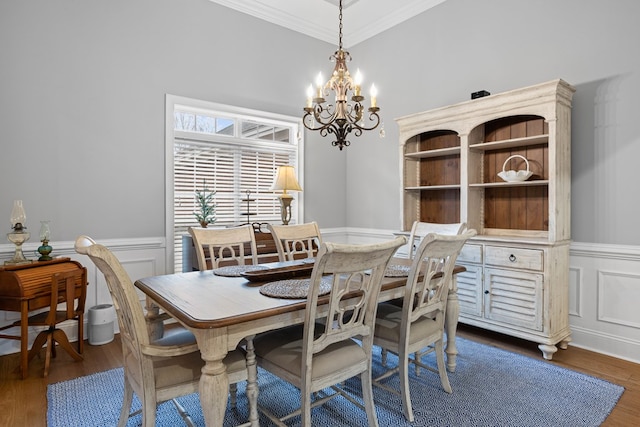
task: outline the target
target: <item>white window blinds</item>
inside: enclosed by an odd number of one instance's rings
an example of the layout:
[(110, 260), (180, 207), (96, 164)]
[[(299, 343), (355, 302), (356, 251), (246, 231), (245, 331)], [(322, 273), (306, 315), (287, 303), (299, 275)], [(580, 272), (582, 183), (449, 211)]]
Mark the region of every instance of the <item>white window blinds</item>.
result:
[[(188, 226), (199, 226), (193, 212), (197, 209), (195, 194), (196, 190), (215, 191), (215, 223), (208, 226), (234, 226), (247, 223), (264, 222), (280, 222), (280, 206), (277, 193), (270, 190), (278, 166), (292, 164), (299, 173), (298, 162), (300, 145), (297, 139), (298, 123), (258, 117), (175, 105), (173, 117), (173, 159), (170, 172), (173, 178), (173, 191), (168, 193), (172, 199), (173, 264), (175, 272), (182, 271), (182, 236), (188, 233)], [(292, 222), (297, 222), (298, 211), (293, 209)]]

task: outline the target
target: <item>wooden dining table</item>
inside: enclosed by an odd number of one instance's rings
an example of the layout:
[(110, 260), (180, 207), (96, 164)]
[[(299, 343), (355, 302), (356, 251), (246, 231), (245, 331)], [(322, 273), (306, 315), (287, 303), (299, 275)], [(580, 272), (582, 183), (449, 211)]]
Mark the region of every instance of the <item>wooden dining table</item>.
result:
[[(134, 285), (147, 295), (153, 304), (169, 314), (194, 334), (205, 364), (202, 370), (199, 388), (201, 405), (207, 426), (222, 426), (227, 405), (229, 383), (223, 358), (247, 337), (288, 326), (304, 323), (306, 299), (273, 298), (260, 293), (260, 288), (266, 282), (251, 281), (243, 277), (227, 277), (216, 275), (211, 270), (153, 276), (137, 280)], [(457, 350), (455, 343), (455, 334), (459, 312), (455, 278), (450, 288), (446, 316), (447, 344), (446, 348), (447, 364), (450, 371), (455, 370)], [(407, 277), (384, 277), (378, 301), (382, 302), (403, 297)], [(304, 260), (265, 264), (270, 269), (305, 267)], [(411, 261), (404, 258), (393, 258), (390, 264), (409, 265)], [(463, 266), (456, 266), (454, 273), (465, 271)], [(257, 419), (252, 419), (252, 425), (257, 425)]]

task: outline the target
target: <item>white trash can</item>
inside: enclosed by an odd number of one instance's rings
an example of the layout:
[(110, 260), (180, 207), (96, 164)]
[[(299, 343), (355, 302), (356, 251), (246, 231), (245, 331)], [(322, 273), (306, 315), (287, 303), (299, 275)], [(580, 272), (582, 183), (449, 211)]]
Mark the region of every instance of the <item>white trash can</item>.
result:
[(100, 305), (94, 306), (89, 309), (89, 318), (88, 323), (89, 327), (88, 340), (89, 344), (94, 345), (101, 345), (113, 341), (114, 337), (114, 332), (115, 310), (111, 304), (102, 304)]

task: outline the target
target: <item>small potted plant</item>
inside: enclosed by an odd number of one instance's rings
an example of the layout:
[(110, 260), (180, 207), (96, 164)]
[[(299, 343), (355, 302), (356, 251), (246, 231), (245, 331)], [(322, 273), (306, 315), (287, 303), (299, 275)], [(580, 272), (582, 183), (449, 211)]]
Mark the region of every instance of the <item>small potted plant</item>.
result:
[(213, 199), (215, 191), (209, 191), (206, 186), (206, 182), (203, 180), (203, 187), (202, 191), (196, 190), (195, 194), (198, 210), (193, 212), (195, 217), (202, 227), (205, 228), (216, 221), (215, 214), (215, 203)]

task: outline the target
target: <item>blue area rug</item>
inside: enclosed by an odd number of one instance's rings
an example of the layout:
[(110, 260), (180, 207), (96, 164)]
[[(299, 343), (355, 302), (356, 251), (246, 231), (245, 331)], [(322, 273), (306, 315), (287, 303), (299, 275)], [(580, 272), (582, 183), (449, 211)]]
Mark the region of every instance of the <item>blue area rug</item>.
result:
[[(411, 393), (415, 418), (414, 426), (599, 426), (611, 411), (624, 391), (623, 387), (592, 377), (557, 367), (541, 359), (533, 359), (467, 340), (458, 338), (457, 372), (448, 374), (454, 393), (448, 394), (443, 391), (437, 374), (426, 371), (411, 379)], [(121, 368), (50, 385), (47, 392), (48, 403), (47, 418), (49, 427), (116, 426), (123, 393), (123, 372)], [(259, 369), (259, 403), (280, 416), (296, 408), (299, 401), (299, 391), (266, 371)], [(341, 397), (313, 410), (312, 417), (314, 426), (365, 426), (366, 418), (365, 413)], [(383, 426), (410, 425), (403, 416), (400, 397), (378, 388), (374, 388), (379, 424)], [(243, 383), (238, 386), (238, 408), (228, 408), (224, 426), (232, 426), (247, 420), (248, 414)], [(157, 425), (164, 427), (182, 426), (182, 422), (173, 404), (169, 402), (159, 406)], [(198, 426), (205, 426), (198, 395), (194, 394), (179, 399)], [(361, 396), (359, 380), (352, 379), (346, 384), (357, 396)], [(379, 349), (374, 356), (374, 370), (381, 372)], [(141, 415), (129, 420), (128, 426), (140, 426)], [(397, 375), (389, 378), (389, 385), (398, 386)], [(426, 355), (424, 360), (435, 365), (434, 355)], [(266, 426), (273, 424), (261, 415), (260, 424)], [(289, 425), (300, 425), (299, 417), (291, 420)], [(389, 364), (398, 360), (389, 354)], [(134, 396), (134, 408), (141, 406)]]

